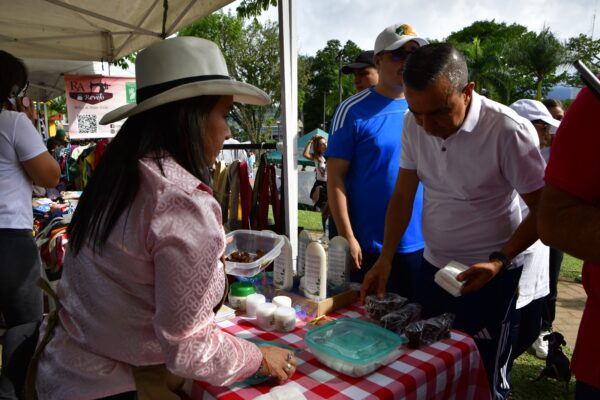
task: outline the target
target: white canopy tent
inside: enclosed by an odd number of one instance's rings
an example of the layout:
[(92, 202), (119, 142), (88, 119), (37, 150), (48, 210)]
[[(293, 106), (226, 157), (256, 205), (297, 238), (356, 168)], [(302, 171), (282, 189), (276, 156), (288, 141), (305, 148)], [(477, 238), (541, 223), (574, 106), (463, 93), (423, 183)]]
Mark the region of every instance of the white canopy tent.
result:
[[(9, 2), (3, 0), (0, 18), (0, 48), (20, 58), (44, 60), (113, 61), (146, 47), (154, 41), (166, 38), (202, 17), (222, 8), (234, 0), (18, 0)], [(297, 57), (294, 0), (279, 0), (279, 13), (282, 101), (282, 122), (284, 134), (283, 162), (285, 170), (284, 188), (285, 192), (285, 219), (286, 233), (291, 242), (294, 264), (297, 256), (297, 199), (298, 169), (296, 160), (297, 122)], [(36, 83), (34, 77), (33, 85), (44, 86), (48, 96), (57, 85)], [(64, 63), (60, 74), (70, 71), (72, 67)], [(52, 66), (48, 63), (48, 72)], [(39, 71), (44, 74), (43, 67)]]

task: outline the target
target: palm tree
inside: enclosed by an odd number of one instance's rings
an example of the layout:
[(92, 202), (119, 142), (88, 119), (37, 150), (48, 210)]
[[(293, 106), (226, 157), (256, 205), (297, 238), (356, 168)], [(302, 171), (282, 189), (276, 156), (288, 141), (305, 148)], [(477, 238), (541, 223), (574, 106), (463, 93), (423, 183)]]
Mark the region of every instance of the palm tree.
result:
[(532, 74), (535, 80), (536, 100), (542, 99), (542, 90), (548, 78), (552, 77), (555, 73), (558, 67), (567, 63), (567, 52), (565, 48), (548, 28), (544, 28), (539, 34), (529, 33), (518, 39), (512, 43), (512, 48), (508, 55), (510, 59), (510, 63), (521, 68), (528, 73)]

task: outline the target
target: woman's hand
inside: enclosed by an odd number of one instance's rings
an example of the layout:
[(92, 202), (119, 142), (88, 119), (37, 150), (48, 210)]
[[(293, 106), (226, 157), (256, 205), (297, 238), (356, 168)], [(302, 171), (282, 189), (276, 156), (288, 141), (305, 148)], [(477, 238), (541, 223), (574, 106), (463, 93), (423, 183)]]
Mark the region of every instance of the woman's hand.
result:
[(257, 375), (273, 377), (278, 379), (279, 383), (283, 383), (292, 376), (296, 369), (296, 358), (294, 353), (288, 349), (272, 346), (259, 347), (259, 348), (263, 355), (263, 361)]

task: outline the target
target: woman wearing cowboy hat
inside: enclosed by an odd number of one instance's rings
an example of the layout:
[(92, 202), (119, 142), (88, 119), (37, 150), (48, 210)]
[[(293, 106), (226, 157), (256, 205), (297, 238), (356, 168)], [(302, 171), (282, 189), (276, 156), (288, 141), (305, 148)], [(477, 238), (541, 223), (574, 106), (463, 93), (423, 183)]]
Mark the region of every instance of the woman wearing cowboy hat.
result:
[[(214, 324), (214, 314), (227, 290), (224, 267), (220, 259), (226, 246), (219, 205), (212, 195), (209, 169), (229, 132), (228, 117), (234, 101), (264, 106), (271, 101), (266, 94), (253, 86), (230, 79), (223, 56), (215, 43), (199, 38), (181, 37), (154, 44), (138, 54), (136, 63), (137, 103), (109, 112), (100, 123), (106, 124), (128, 117), (106, 152), (81, 198), (68, 230), (70, 241), (58, 290), (59, 310), (54, 332), (41, 340), (36, 383), (38, 395), (42, 399), (153, 398), (168, 399), (181, 385), (183, 378), (207, 381), (216, 385), (229, 385), (255, 374), (272, 376), (283, 383), (295, 372), (296, 359), (288, 350), (272, 347), (261, 347), (223, 332)], [(40, 335), (51, 330), (52, 318), (48, 318)]]

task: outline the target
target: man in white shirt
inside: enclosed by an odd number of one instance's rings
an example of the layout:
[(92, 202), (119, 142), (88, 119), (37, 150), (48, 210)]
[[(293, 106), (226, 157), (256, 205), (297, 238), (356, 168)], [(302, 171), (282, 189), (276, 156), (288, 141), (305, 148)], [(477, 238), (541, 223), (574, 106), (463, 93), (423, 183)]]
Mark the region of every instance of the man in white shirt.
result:
[[(393, 252), (409, 221), (414, 195), (420, 181), (424, 187), (423, 232), (426, 244), (423, 261), (417, 278), (416, 301), (422, 304), (426, 318), (449, 311), (457, 315), (453, 326), (473, 336), (480, 352), (487, 372), (493, 399), (505, 399), (510, 388), (506, 373), (506, 366), (510, 353), (509, 335), (511, 314), (515, 306), (516, 292), (523, 262), (521, 253), (537, 239), (535, 220), (538, 199), (543, 184), (544, 162), (532, 139), (532, 126), (509, 108), (474, 93), (474, 82), (468, 82), (468, 72), (464, 56), (450, 44), (440, 43), (418, 48), (407, 60), (404, 71), (405, 94), (410, 111), (405, 117), (400, 168), (396, 187), (387, 211), (383, 249), (378, 260), (363, 282), (361, 297), (374, 290), (382, 296), (390, 271)], [(434, 283), (434, 274), (453, 259), (470, 267), (456, 278), (463, 283), (461, 297), (454, 297)], [(530, 208), (530, 214), (522, 222), (517, 192)]]

